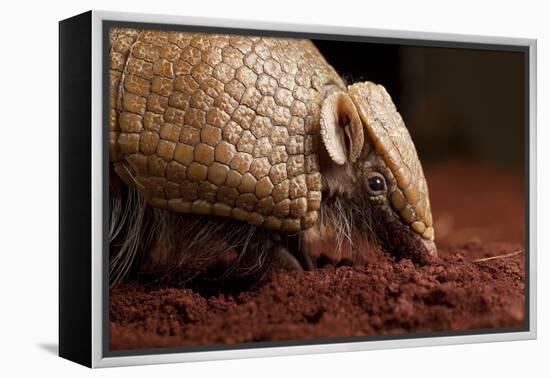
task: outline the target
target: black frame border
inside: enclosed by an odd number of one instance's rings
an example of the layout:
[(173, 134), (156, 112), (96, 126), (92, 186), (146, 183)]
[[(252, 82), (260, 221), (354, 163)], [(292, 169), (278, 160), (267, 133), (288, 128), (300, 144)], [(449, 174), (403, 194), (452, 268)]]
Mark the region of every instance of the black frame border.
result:
[(59, 22), (59, 356), (86, 366), (92, 367), (92, 269), (91, 265), (92, 249), (92, 191), (91, 187), (92, 147), (92, 12), (90, 11)]

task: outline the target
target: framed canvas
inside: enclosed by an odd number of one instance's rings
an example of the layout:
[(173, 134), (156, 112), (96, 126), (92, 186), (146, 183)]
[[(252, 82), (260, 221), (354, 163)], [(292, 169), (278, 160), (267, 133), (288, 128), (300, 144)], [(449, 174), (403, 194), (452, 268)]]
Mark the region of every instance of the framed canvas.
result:
[(96, 367), (526, 339), (536, 338), (536, 40), (525, 39), (351, 28), (91, 11), (60, 22), (60, 198), (59, 355), (90, 367)]

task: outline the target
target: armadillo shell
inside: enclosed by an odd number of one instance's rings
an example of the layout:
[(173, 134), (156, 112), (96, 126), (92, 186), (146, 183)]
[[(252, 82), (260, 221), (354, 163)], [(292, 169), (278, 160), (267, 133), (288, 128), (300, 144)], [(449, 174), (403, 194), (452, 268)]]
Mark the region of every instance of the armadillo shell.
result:
[(208, 214), (229, 217), (271, 229), (294, 232), (309, 228), (315, 223), (321, 199), (321, 179), (316, 151), (321, 97), (324, 86), (331, 84), (345, 89), (343, 82), (310, 41), (304, 40), (124, 29), (112, 29), (110, 55), (110, 157), (116, 172), (129, 185), (135, 186), (153, 206), (183, 213)]

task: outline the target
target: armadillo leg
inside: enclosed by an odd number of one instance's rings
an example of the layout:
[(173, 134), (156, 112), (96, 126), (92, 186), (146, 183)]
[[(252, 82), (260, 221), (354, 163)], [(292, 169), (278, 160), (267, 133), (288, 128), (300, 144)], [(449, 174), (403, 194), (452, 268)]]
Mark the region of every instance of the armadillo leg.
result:
[(305, 245), (299, 236), (294, 235), (292, 236), (288, 236), (285, 238), (288, 249), (292, 255), (300, 264), (303, 270), (309, 271), (315, 269), (311, 258), (305, 247)]
[(272, 249), (273, 257), (273, 267), (276, 269), (281, 269), (293, 271), (302, 271), (304, 270), (302, 266), (298, 260), (290, 253), (288, 249), (279, 243), (274, 245)]
[(304, 270), (312, 271), (314, 268), (313, 262), (310, 255), (306, 252), (304, 248), (300, 248), (298, 252), (298, 256), (297, 257), (298, 259), (301, 263), (304, 268)]

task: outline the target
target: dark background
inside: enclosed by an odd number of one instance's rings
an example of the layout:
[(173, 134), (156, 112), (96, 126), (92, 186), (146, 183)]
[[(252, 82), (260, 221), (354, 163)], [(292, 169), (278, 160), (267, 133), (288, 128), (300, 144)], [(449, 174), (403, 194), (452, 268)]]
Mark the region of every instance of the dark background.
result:
[(400, 112), (412, 136), (422, 161), (428, 163), (449, 160), (468, 160), (508, 167), (521, 168), (524, 162), (525, 99), (524, 54), (519, 52), (431, 47), (418, 47), (360, 42), (313, 40), (328, 61), (344, 78), (348, 84), (368, 80), (384, 85)]

